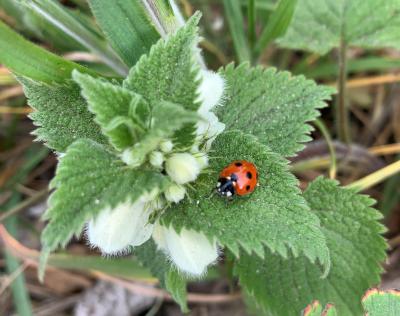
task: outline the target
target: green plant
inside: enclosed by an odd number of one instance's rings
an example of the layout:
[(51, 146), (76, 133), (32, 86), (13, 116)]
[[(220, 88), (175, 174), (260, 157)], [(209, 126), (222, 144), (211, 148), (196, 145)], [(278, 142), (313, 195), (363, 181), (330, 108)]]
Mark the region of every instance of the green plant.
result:
[[(378, 283), (386, 248), (379, 212), (372, 208), (373, 200), (357, 193), (357, 188), (342, 188), (337, 182), (321, 177), (312, 182), (303, 193), (298, 187), (298, 181), (289, 170), (287, 158), (295, 156), (310, 139), (311, 125), (336, 90), (299, 76), (271, 68), (253, 67), (247, 62), (223, 67), (216, 73), (207, 69), (198, 46), (200, 13), (195, 13), (185, 24), (175, 3), (162, 1), (144, 1), (144, 6), (135, 1), (117, 1), (111, 8), (108, 1), (90, 0), (89, 4), (112, 49), (100, 38), (88, 31), (82, 22), (63, 10), (61, 5), (44, 0), (22, 1), (31, 11), (42, 15), (89, 51), (99, 54), (111, 75), (67, 61), (28, 42), (0, 21), (0, 61), (13, 71), (21, 84), (34, 112), (31, 116), (36, 126), (35, 136), (58, 154), (59, 160), (56, 175), (50, 186), (53, 190), (45, 217), (49, 222), (42, 234), (42, 276), (49, 253), (66, 246), (73, 236), (79, 237), (86, 226), (87, 239), (105, 254), (116, 255), (132, 252), (161, 282), (186, 312), (186, 283), (207, 274), (207, 268), (223, 256), (233, 264), (233, 274), (250, 300), (267, 313), (278, 315), (292, 315), (300, 312), (310, 301), (319, 300), (322, 304), (333, 303), (341, 315), (357, 315), (363, 311), (358, 298), (370, 287)], [(260, 185), (253, 194), (228, 203), (218, 196), (210, 196), (221, 169), (237, 158), (252, 161), (258, 168)], [(294, 11), (295, 3), (281, 0), (257, 44), (252, 32), (249, 51), (241, 32), (234, 38), (240, 61), (256, 60), (267, 44), (284, 34)], [(279, 42), (284, 45), (325, 52), (340, 43), (335, 35), (328, 46), (322, 40), (309, 46), (293, 30), (302, 20), (307, 2), (299, 0), (292, 27)], [(369, 46), (377, 44), (373, 38), (348, 37), (341, 28), (342, 42)], [(228, 12), (232, 12), (230, 27), (236, 26), (234, 19), (242, 20), (240, 8), (234, 2), (224, 1)], [(380, 39), (391, 42), (383, 32)], [(255, 8), (251, 0), (249, 8)]]

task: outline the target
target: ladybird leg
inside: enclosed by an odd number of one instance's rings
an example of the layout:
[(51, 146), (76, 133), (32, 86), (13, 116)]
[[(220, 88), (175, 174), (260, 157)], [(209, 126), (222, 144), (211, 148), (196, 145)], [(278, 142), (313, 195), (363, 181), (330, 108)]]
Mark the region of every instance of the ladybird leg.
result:
[(207, 199), (211, 199), (213, 196), (217, 194), (217, 189), (215, 188), (213, 188), (210, 193), (208, 197), (207, 198)]

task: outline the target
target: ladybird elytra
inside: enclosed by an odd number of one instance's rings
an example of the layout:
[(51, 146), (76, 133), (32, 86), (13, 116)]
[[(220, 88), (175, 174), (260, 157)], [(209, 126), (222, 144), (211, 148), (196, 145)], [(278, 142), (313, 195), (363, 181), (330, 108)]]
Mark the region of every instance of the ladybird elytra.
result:
[(231, 163), (220, 172), (216, 190), (219, 195), (229, 198), (233, 197), (234, 195), (243, 196), (249, 194), (253, 192), (257, 185), (258, 179), (258, 174), (256, 166), (252, 163), (248, 161), (244, 160), (238, 160)]

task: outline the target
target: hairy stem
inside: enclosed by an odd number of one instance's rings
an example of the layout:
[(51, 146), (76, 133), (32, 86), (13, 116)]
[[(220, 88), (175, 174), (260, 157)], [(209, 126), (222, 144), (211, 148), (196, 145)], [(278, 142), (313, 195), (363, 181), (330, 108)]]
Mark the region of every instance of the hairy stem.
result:
[(349, 125), (349, 115), (348, 108), (346, 103), (347, 75), (347, 44), (343, 38), (342, 38), (339, 50), (339, 82), (338, 86), (339, 94), (337, 99), (336, 112), (336, 121), (338, 134), (340, 140), (348, 144), (351, 140)]

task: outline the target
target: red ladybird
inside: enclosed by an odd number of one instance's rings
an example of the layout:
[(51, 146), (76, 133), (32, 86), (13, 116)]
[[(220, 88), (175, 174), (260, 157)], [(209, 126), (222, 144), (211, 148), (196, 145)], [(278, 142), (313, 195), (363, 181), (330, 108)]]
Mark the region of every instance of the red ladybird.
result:
[(258, 173), (256, 168), (254, 164), (250, 162), (243, 160), (239, 160), (233, 162), (221, 171), (217, 185), (217, 193), (221, 195), (229, 198), (236, 194), (236, 195), (243, 196), (253, 192), (257, 185), (258, 179)]

